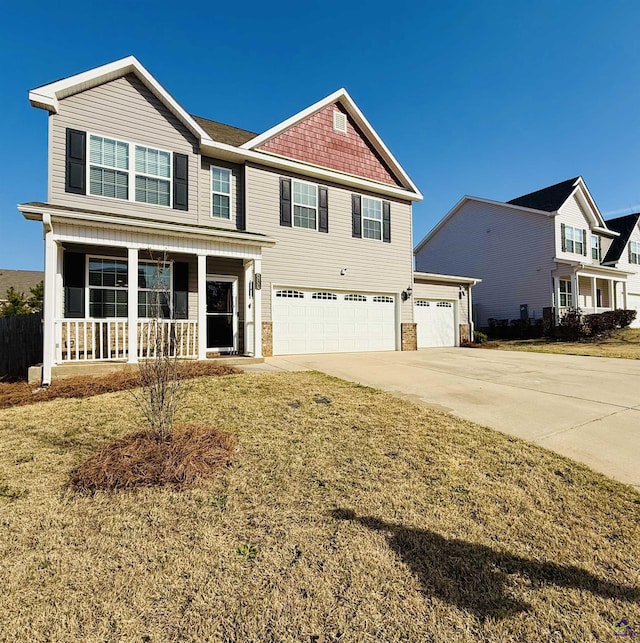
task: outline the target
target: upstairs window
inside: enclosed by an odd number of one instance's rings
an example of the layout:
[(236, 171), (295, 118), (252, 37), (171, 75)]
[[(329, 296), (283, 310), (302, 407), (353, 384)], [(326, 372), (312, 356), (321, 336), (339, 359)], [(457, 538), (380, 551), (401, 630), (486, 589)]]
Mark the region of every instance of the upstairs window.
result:
[(591, 253), (592, 259), (597, 260), (595, 261), (600, 261), (601, 257), (601, 240), (599, 236), (591, 234)]
[(91, 135), (89, 156), (90, 170), (90, 194), (127, 200), (129, 196), (129, 148), (128, 144), (117, 140)]
[(217, 167), (211, 167), (212, 177), (212, 216), (216, 218), (230, 219), (231, 215), (230, 201), (231, 195), (231, 172), (229, 169)]
[(171, 154), (168, 152), (136, 145), (135, 150), (136, 157), (135, 168), (136, 173), (135, 180), (135, 200), (139, 202), (160, 205), (169, 206), (171, 198)]
[(640, 242), (630, 241), (629, 244), (629, 262), (635, 264), (640, 264)]
[(382, 239), (382, 200), (362, 196), (362, 233), (363, 237), (378, 240)]
[(316, 229), (317, 225), (317, 186), (313, 184), (293, 180), (292, 185), (293, 226), (310, 229)]
[(585, 255), (585, 231), (568, 225), (563, 225), (563, 250), (566, 252)]

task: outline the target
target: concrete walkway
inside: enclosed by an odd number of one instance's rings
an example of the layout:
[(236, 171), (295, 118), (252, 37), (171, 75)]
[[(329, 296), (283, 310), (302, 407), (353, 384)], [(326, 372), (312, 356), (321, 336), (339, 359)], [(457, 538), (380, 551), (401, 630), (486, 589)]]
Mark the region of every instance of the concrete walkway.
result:
[(640, 361), (631, 360), (532, 353), (453, 348), (449, 349), (428, 349), (415, 352), (393, 352), (311, 355), (268, 358), (259, 370), (318, 370), (338, 377), (400, 394), (424, 404), (533, 442), (579, 461), (604, 474), (640, 489)]

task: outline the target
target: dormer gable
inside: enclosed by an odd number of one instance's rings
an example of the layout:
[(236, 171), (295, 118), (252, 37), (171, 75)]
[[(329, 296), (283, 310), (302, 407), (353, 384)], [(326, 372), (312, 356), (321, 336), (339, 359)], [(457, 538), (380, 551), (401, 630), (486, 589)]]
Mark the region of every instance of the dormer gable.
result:
[(417, 193), (417, 189), (348, 94), (345, 89), (341, 89), (242, 145), (242, 148), (279, 156), (386, 184), (409, 189)]

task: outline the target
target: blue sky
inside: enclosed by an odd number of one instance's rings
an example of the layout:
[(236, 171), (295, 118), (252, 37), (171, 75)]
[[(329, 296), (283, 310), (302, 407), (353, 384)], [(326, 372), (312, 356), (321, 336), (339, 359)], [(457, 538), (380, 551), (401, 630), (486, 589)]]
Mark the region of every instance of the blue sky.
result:
[(514, 1), (368, 2), (305, 2), (181, 3), (157, 1), (22, 2), (3, 7), (0, 40), (3, 73), (0, 133), (3, 149), (0, 188), (0, 268), (41, 269), (43, 264), (41, 224), (25, 221), (15, 207), (20, 202), (46, 200), (47, 116), (27, 103), (29, 89), (133, 53), (187, 111), (260, 133), (344, 85), (422, 192), (426, 199), (414, 207), (414, 243), (418, 242), (465, 193), (502, 201), (577, 175), (582, 175), (606, 218), (640, 210), (640, 4), (635, 1)]

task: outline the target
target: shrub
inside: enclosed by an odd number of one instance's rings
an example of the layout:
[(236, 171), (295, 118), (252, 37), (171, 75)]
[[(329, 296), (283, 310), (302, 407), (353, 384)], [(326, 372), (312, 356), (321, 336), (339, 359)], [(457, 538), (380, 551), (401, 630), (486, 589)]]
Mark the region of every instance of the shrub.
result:
[(474, 343), (478, 344), (482, 344), (488, 341), (488, 335), (482, 332), (474, 330), (473, 339)]
[(556, 328), (556, 336), (561, 339), (568, 341), (578, 341), (583, 335), (583, 317), (579, 309), (573, 308), (567, 311), (560, 320)]
[(627, 327), (636, 318), (636, 311), (619, 309), (596, 314), (582, 315), (579, 309), (572, 309), (565, 314), (556, 328), (556, 335), (561, 339), (572, 341), (583, 339), (595, 340), (607, 338), (615, 331)]

